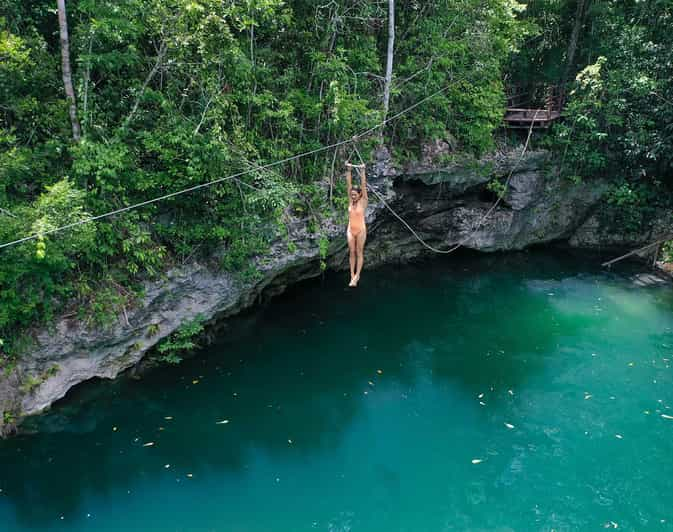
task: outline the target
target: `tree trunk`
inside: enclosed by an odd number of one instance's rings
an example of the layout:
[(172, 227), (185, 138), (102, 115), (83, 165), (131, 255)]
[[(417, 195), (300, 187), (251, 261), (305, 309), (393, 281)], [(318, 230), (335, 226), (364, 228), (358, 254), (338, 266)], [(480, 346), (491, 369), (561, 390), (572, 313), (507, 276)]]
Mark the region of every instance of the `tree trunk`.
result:
[(566, 64), (564, 74), (562, 81), (563, 83), (567, 82), (571, 70), (573, 66), (579, 38), (580, 32), (585, 20), (588, 5), (591, 0), (577, 0), (577, 4), (575, 20), (572, 32), (567, 51)]
[(72, 82), (72, 76), (70, 64), (69, 41), (66, 11), (65, 0), (57, 0), (58, 16), (60, 35), (62, 74), (66, 96), (69, 101), (69, 112), (72, 128), (73, 140), (78, 143), (82, 135), (77, 115), (77, 109), (74, 89)]
[(388, 35), (387, 56), (383, 103), (384, 109), (384, 120), (386, 119), (389, 109), (390, 95), (392, 79), (395, 35), (395, 5), (394, 0), (388, 0)]
[(251, 70), (253, 78), (253, 89), (249, 99), (247, 113), (247, 119), (246, 124), (249, 129), (251, 125), (252, 106), (254, 99), (256, 95), (257, 85), (256, 74), (256, 70), (254, 48), (254, 24), (252, 24), (250, 28), (250, 52)]

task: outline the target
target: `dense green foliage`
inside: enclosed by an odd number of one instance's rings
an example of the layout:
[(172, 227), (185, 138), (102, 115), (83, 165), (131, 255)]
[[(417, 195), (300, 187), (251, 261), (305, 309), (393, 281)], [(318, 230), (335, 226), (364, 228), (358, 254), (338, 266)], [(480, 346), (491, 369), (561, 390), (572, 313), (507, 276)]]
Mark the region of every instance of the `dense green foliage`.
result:
[(181, 362), (183, 353), (190, 352), (198, 347), (196, 339), (203, 331), (203, 317), (199, 316), (192, 321), (182, 325), (169, 337), (160, 342), (157, 349), (158, 353), (158, 361), (169, 364), (177, 364)]
[[(0, 0), (0, 242), (5, 242), (235, 173), (251, 169), (245, 176), (100, 221), (0, 251), (0, 333), (6, 353), (14, 350), (16, 332), (65, 310), (101, 326), (134, 301), (142, 280), (195, 257), (217, 260), (221, 266), (253, 277), (249, 257), (264, 251), (271, 236), (283, 233), (288, 213), (307, 213), (313, 230), (327, 206), (328, 190), (349, 150), (328, 151), (264, 171), (255, 166), (345, 139), (378, 123), (382, 117), (383, 76), (387, 41), (387, 2), (339, 0), (321, 3), (299, 0), (68, 0), (71, 61), (82, 139), (73, 143), (63, 82), (55, 0)], [(389, 124), (382, 133), (360, 143), (364, 154), (383, 141), (403, 157), (416, 157), (424, 141), (443, 137), (459, 150), (480, 154), (492, 148), (503, 111), (506, 79), (533, 83), (559, 81), (566, 66), (566, 46), (572, 32), (577, 0), (536, 0), (521, 4), (511, 0), (399, 0), (390, 117), (447, 85), (446, 92)], [(640, 216), (644, 187), (669, 182), (673, 158), (671, 86), (671, 5), (661, 0), (589, 2), (571, 72), (580, 73), (570, 92), (567, 121), (560, 125), (552, 142), (560, 154), (563, 172), (576, 179), (598, 174), (613, 176), (616, 185), (611, 202)]]
[[(14, 215), (1, 214), (0, 241), (6, 241), (177, 190), (344, 139), (380, 121), (387, 10), (385, 4), (354, 0), (330, 2), (322, 6), (310, 1), (252, 0), (76, 0), (67, 1), (74, 82), (83, 137), (73, 144), (62, 81), (55, 1), (0, 1), (0, 206)], [(252, 254), (262, 251), (269, 236), (282, 227), (286, 211), (320, 213), (327, 198), (324, 185), (340, 170), (332, 164), (349, 155), (343, 150), (301, 159), (272, 171), (256, 171), (241, 178), (258, 191), (231, 181), (57, 235), (4, 250), (0, 271), (0, 337), (9, 338), (15, 329), (52, 316), (66, 301), (93, 323), (103, 323), (132, 300), (136, 282), (194, 256), (209, 257), (216, 248), (223, 267), (244, 271)], [(523, 31), (515, 19), (517, 5), (509, 0), (437, 0), (430, 2), (400, 2), (391, 115), (451, 82), (447, 93), (389, 126), (383, 139), (412, 155), (423, 140), (450, 135), (466, 150), (482, 152), (492, 146), (492, 132), (499, 124), (503, 106), (502, 69)], [(382, 139), (374, 136), (360, 146), (364, 153)]]
[[(656, 206), (671, 206), (671, 187), (673, 183), (673, 38), (673, 3), (666, 0), (584, 0), (584, 9), (578, 28), (578, 45), (567, 87), (568, 102), (565, 111), (566, 119), (557, 125), (555, 132), (548, 140), (557, 155), (562, 173), (574, 181), (603, 175), (615, 183), (606, 201), (605, 214), (626, 230), (638, 230)], [(562, 83), (568, 44), (576, 19), (577, 0), (532, 0), (524, 16), (537, 30), (534, 37), (513, 61), (512, 75), (526, 83), (545, 82)]]

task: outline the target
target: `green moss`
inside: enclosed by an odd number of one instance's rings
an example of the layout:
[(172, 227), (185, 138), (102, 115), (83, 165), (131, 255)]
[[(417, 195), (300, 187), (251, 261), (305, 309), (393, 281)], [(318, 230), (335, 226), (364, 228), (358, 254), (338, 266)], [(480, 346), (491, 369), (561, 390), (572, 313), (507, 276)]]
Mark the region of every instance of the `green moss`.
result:
[(14, 425), (16, 421), (16, 415), (9, 411), (4, 411), (3, 414), (3, 424), (6, 425)]
[(23, 393), (28, 394), (32, 393), (37, 388), (50, 378), (58, 374), (62, 368), (57, 364), (53, 364), (39, 375), (34, 375), (30, 374), (25, 377), (19, 388)]
[(494, 178), (487, 184), (486, 188), (497, 196), (497, 197), (502, 198), (506, 194), (507, 190), (504, 183), (498, 178)]
[(56, 375), (60, 372), (61, 369), (59, 365), (55, 363), (46, 370), (43, 374), (43, 379), (45, 380)]
[(43, 383), (43, 379), (41, 376), (29, 375), (25, 377), (19, 389), (25, 394), (30, 394), (38, 387)]
[(326, 236), (322, 235), (318, 240), (319, 245), (320, 267), (321, 271), (325, 271), (327, 267), (326, 261), (328, 253), (329, 244), (329, 240)]
[(160, 331), (160, 325), (155, 323), (149, 325), (147, 329), (146, 336), (151, 338), (152, 337), (156, 336)]

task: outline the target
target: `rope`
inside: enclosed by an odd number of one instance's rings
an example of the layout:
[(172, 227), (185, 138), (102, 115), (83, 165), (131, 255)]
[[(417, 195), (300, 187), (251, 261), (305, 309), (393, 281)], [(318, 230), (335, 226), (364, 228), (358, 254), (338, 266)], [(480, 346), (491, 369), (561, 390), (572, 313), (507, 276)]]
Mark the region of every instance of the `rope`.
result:
[[(444, 250), (438, 249), (424, 241), (419, 235), (385, 200), (372, 186), (367, 183), (368, 187), (391, 213), (396, 218), (401, 222), (424, 247), (433, 252), (439, 254), (449, 254), (464, 246), (466, 242), (472, 239), (481, 226), (501, 202), (506, 192), (513, 174), (523, 159), (528, 147), (532, 134), (533, 127), (539, 111), (537, 109), (528, 132), (527, 138), (519, 158), (510, 171), (504, 185), (504, 191), (474, 227), (470, 234), (461, 240), (451, 248)], [(354, 143), (355, 150), (360, 161), (365, 164), (361, 155)]]
[(270, 168), (325, 151), (337, 148), (344, 145), (355, 142), (369, 135), (394, 120), (413, 110), (424, 103), (448, 90), (451, 85), (447, 85), (405, 109), (362, 132), (355, 135), (350, 138), (325, 146), (291, 156), (274, 162), (259, 166), (224, 177), (167, 194), (98, 215), (90, 217), (46, 231), (34, 234), (12, 241), (0, 244), (1, 249), (67, 230), (79, 226), (129, 211), (174, 197), (231, 180), (235, 180), (239, 183), (249, 187), (255, 188), (236, 178), (238, 178), (253, 172)]

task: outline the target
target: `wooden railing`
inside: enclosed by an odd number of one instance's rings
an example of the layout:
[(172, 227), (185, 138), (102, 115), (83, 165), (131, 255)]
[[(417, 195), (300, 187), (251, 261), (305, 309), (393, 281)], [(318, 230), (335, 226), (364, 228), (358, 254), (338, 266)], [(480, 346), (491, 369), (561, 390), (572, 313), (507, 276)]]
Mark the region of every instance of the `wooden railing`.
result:
[(560, 119), (565, 101), (565, 94), (564, 87), (560, 85), (551, 86), (535, 86), (524, 89), (512, 85), (507, 95), (507, 107), (504, 119), (507, 126), (511, 128), (528, 128), (532, 126), (536, 128), (548, 128), (556, 120)]

